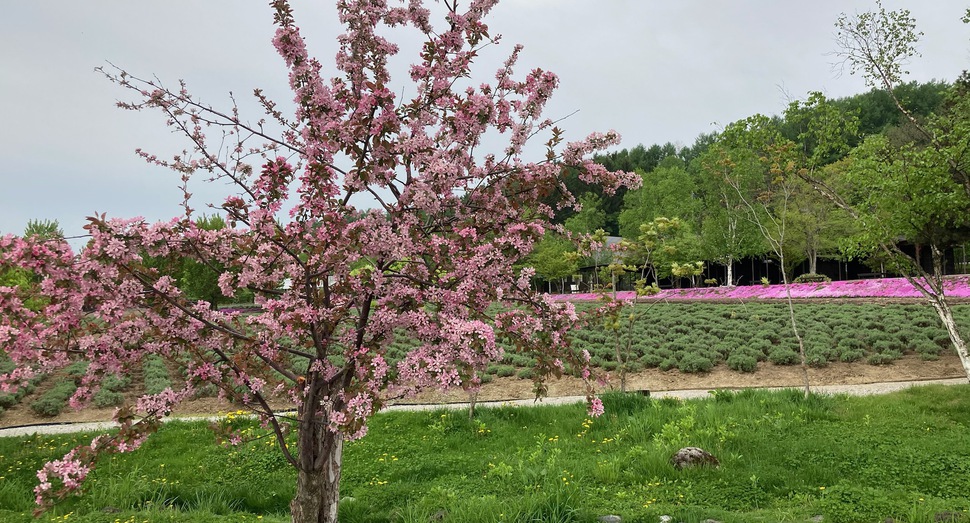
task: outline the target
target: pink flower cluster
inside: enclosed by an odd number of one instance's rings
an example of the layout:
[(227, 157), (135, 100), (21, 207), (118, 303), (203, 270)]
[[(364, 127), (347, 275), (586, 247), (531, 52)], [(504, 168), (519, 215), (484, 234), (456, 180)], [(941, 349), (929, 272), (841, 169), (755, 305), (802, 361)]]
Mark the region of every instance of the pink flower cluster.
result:
[(82, 482), (92, 469), (76, 458), (77, 450), (72, 450), (60, 460), (56, 460), (46, 463), (42, 469), (37, 472), (39, 483), (35, 488), (35, 501), (39, 506), (49, 502), (50, 498), (54, 496), (54, 482), (59, 482), (65, 490), (75, 490), (79, 488)]
[[(197, 386), (210, 385), (241, 408), (257, 413), (274, 431), (286, 460), (303, 471), (312, 463), (327, 463), (325, 439), (362, 437), (368, 420), (391, 394), (411, 394), (430, 387), (474, 387), (486, 365), (504, 354), (499, 338), (536, 360), (537, 392), (545, 376), (561, 374), (567, 363), (588, 375), (588, 357), (572, 352), (565, 334), (579, 322), (572, 304), (557, 302), (530, 289), (530, 273), (515, 266), (551, 226), (550, 194), (560, 195), (562, 207), (576, 203), (562, 179), (570, 171), (610, 192), (642, 182), (636, 173), (609, 172), (589, 156), (620, 141), (615, 131), (572, 141), (541, 114), (559, 84), (556, 75), (538, 68), (523, 74), (514, 71), (521, 48), (516, 46), (490, 82), (468, 81), (481, 48), (498, 42), (482, 20), (497, 0), (474, 0), (460, 13), (459, 2), (444, 2), (445, 19), (434, 25), (420, 0), (392, 8), (384, 1), (348, 0), (336, 3), (347, 32), (338, 37), (337, 77), (324, 78), (325, 68), (311, 56), (286, 0), (273, 0), (277, 30), (273, 43), (287, 67), (296, 111), (289, 117), (259, 91), (255, 93), (268, 118), (251, 125), (233, 109), (221, 112), (191, 96), (183, 85), (174, 91), (122, 71), (106, 75), (140, 101), (120, 104), (124, 109), (158, 109), (190, 145), (171, 160), (141, 152), (146, 161), (175, 169), (182, 180), (184, 216), (152, 225), (141, 219), (89, 218), (90, 242), (77, 254), (64, 242), (0, 238), (0, 267), (20, 267), (34, 273), (39, 301), (28, 305), (25, 290), (0, 286), (0, 341), (18, 369), (0, 377), (0, 389), (20, 386), (33, 375), (55, 371), (80, 358), (90, 365), (72, 405), (80, 407), (92, 397), (106, 374), (132, 371), (150, 354), (184, 367), (186, 384), (137, 401), (149, 421), (167, 414)], [(203, 300), (190, 300), (167, 271), (189, 259), (217, 272), (222, 295), (252, 294), (255, 307), (249, 311), (220, 310)], [(197, 175), (229, 185), (230, 198), (212, 204), (225, 219), (226, 228), (205, 231), (194, 221), (188, 182)], [(425, 41), (410, 72), (413, 85), (400, 91), (388, 61), (400, 50), (388, 39), (401, 25), (423, 33)], [(90, 461), (73, 454), (45, 468), (39, 493), (51, 494), (53, 473), (68, 491), (77, 486), (103, 446), (89, 446)], [(270, 389), (296, 402), (299, 447), (288, 445), (283, 418), (273, 410)], [(391, 369), (386, 361), (389, 347), (402, 332), (419, 343)], [(130, 450), (143, 440), (141, 431), (110, 449)], [(525, 158), (532, 138), (546, 143), (538, 158)], [(508, 145), (490, 155), (480, 149), (497, 138)], [(377, 204), (367, 212), (353, 206), (363, 196)], [(591, 413), (601, 413), (603, 404), (592, 398)]]
[[(789, 289), (792, 298), (800, 299), (815, 298), (923, 298), (922, 294), (904, 278), (885, 278), (879, 279), (836, 281), (824, 283), (810, 283), (790, 284)], [(693, 288), (687, 289), (666, 289), (657, 294), (647, 297), (640, 297), (638, 301), (691, 300), (738, 300), (783, 299), (787, 297), (784, 285), (751, 285), (749, 286)], [(962, 275), (946, 278), (944, 287), (946, 296), (961, 298), (970, 298), (970, 276)], [(599, 293), (553, 295), (556, 300), (581, 301), (592, 301), (602, 299)], [(631, 300), (636, 298), (635, 293), (631, 291), (617, 292), (617, 297), (622, 300)]]

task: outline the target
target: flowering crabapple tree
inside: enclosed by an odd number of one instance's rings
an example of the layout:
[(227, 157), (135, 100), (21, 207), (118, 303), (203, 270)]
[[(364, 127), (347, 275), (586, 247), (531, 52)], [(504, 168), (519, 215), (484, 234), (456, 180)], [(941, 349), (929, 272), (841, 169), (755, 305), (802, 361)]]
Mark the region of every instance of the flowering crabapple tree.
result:
[[(545, 202), (576, 203), (561, 180), (566, 168), (576, 169), (584, 181), (600, 183), (609, 191), (639, 183), (633, 173), (609, 172), (589, 159), (591, 153), (618, 142), (613, 131), (566, 144), (561, 131), (541, 115), (559, 80), (539, 68), (517, 78), (513, 70), (521, 49), (517, 45), (489, 83), (470, 85), (470, 70), (479, 49), (499, 42), (482, 21), (497, 0), (474, 0), (461, 11), (457, 1), (443, 1), (444, 20), (436, 24), (420, 0), (394, 7), (381, 0), (336, 2), (346, 32), (340, 36), (333, 78), (325, 79), (323, 65), (309, 55), (287, 0), (272, 1), (277, 29), (273, 42), (288, 69), (296, 113), (291, 117), (259, 90), (254, 93), (267, 114), (265, 120), (248, 124), (234, 107), (224, 112), (199, 102), (182, 84), (175, 90), (117, 69), (102, 69), (107, 78), (133, 93), (134, 101), (119, 103), (125, 109), (162, 111), (169, 126), (186, 136), (191, 147), (168, 160), (140, 151), (147, 161), (174, 169), (183, 179), (185, 216), (162, 222), (92, 216), (87, 227), (92, 239), (78, 254), (64, 242), (7, 236), (0, 240), (0, 267), (22, 267), (39, 276), (43, 307), (26, 308), (23, 288), (0, 287), (0, 343), (17, 368), (1, 378), (4, 391), (82, 358), (90, 365), (71, 404), (80, 408), (90, 400), (104, 375), (128, 371), (154, 353), (185, 369), (185, 386), (140, 398), (135, 406), (119, 411), (120, 433), (100, 437), (39, 471), (37, 502), (43, 507), (78, 487), (102, 453), (135, 450), (174, 406), (203, 384), (217, 385), (224, 397), (257, 414), (297, 473), (297, 489), (291, 507), (293, 522), (336, 521), (343, 442), (364, 436), (368, 420), (387, 400), (431, 388), (476, 387), (478, 371), (504, 354), (498, 340), (535, 358), (539, 378), (561, 374), (568, 364), (589, 379), (588, 355), (571, 352), (565, 333), (578, 322), (571, 305), (552, 301), (530, 291), (531, 270), (512, 268), (542, 237), (556, 208)], [(215, 309), (206, 301), (190, 301), (157, 261), (190, 259), (219, 269), (219, 287), (225, 297), (246, 290), (256, 295), (257, 313)], [(188, 181), (197, 175), (232, 186), (235, 194), (212, 205), (226, 216), (227, 228), (206, 231), (193, 220)], [(423, 47), (410, 70), (413, 98), (394, 93), (388, 63), (399, 49), (382, 35), (414, 29), (424, 37)], [(417, 340), (419, 346), (392, 362), (385, 348), (401, 334)], [(548, 141), (536, 161), (526, 161), (524, 147), (537, 135)], [(295, 414), (275, 411), (270, 400), (282, 394), (296, 405)], [(504, 150), (481, 152), (487, 134), (503, 138)], [(350, 203), (353, 196), (368, 195), (375, 208), (362, 210)], [(603, 405), (590, 395), (592, 412), (601, 412)]]

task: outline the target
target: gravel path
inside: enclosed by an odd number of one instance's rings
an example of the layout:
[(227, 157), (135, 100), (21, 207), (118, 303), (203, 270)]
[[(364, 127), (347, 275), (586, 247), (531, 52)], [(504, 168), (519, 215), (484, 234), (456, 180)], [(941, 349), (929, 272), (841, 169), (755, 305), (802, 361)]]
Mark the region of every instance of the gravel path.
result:
[[(855, 385), (830, 385), (813, 387), (813, 392), (832, 395), (841, 394), (860, 396), (890, 393), (916, 386), (933, 385), (955, 385), (968, 383), (966, 377), (918, 381), (887, 382)], [(38, 434), (57, 434), (109, 430), (117, 425), (113, 422), (101, 422), (42, 424), (4, 428), (0, 429), (0, 437), (17, 437)], [(477, 407), (552, 405), (559, 405), (576, 403), (586, 401), (584, 396), (545, 397), (541, 400), (515, 400), (479, 402)], [(468, 409), (468, 403), (449, 403), (445, 404), (401, 404), (388, 407), (384, 411), (416, 411), (440, 409)], [(710, 389), (689, 389), (687, 390), (651, 391), (650, 396), (656, 398), (670, 397), (684, 399), (703, 398), (709, 395)], [(167, 418), (167, 422), (173, 419), (192, 420), (215, 420), (221, 417), (205, 417)], [(761, 390), (780, 390), (793, 387), (766, 387)]]

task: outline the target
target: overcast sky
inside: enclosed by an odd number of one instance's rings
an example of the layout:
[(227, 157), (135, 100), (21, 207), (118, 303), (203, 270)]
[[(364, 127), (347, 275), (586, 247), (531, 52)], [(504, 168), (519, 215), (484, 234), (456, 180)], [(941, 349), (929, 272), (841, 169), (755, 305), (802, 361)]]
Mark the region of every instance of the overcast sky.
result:
[[(169, 86), (186, 79), (191, 90), (215, 106), (226, 107), (230, 91), (244, 101), (257, 86), (283, 102), (290, 100), (283, 65), (270, 43), (273, 31), (271, 10), (265, 1), (221, 0), (110, 1), (40, 0), (6, 4), (0, 27), (0, 233), (20, 233), (29, 219), (57, 219), (67, 234), (81, 234), (85, 216), (98, 212), (120, 217), (143, 216), (154, 221), (180, 215), (177, 175), (146, 164), (133, 153), (138, 146), (165, 157), (186, 146), (169, 132), (159, 114), (124, 112), (113, 105), (128, 95), (93, 70), (109, 61), (139, 76), (157, 76)], [(554, 118), (576, 113), (562, 123), (570, 139), (614, 128), (623, 135), (623, 147), (669, 142), (688, 145), (698, 136), (755, 113), (780, 114), (788, 100), (816, 89), (834, 98), (866, 91), (863, 79), (833, 70), (834, 24), (840, 13), (873, 10), (875, 2), (856, 0), (502, 0), (487, 22), (493, 34), (503, 34), (502, 55), (516, 42), (526, 45), (518, 72), (537, 66), (558, 73), (562, 84), (546, 115)], [(909, 8), (924, 34), (919, 46), (923, 56), (910, 64), (910, 80), (954, 80), (970, 62), (970, 28), (959, 21), (967, 2), (951, 0), (911, 1), (885, 0), (886, 9)], [(340, 33), (331, 1), (293, 0), (298, 22), (314, 51), (325, 65), (332, 63), (335, 37)], [(496, 53), (476, 71), (480, 79), (491, 79), (500, 59)], [(203, 198), (216, 193), (195, 185), (192, 192)], [(254, 110), (247, 115), (254, 120), (262, 116)]]

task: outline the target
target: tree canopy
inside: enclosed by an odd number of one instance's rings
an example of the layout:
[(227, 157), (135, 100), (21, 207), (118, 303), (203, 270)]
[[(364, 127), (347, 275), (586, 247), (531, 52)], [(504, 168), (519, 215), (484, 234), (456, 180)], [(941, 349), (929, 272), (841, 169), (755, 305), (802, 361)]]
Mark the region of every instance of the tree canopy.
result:
[[(235, 194), (213, 204), (226, 223), (194, 219), (191, 195), (185, 190), (184, 216), (158, 223), (100, 215), (88, 218), (89, 243), (77, 254), (67, 243), (34, 237), (0, 237), (0, 267), (22, 267), (40, 276), (44, 306), (31, 310), (11, 287), (0, 287), (0, 342), (17, 369), (0, 377), (4, 389), (21, 386), (34, 376), (59, 370), (79, 358), (89, 363), (72, 405), (86, 405), (107, 374), (132, 371), (148, 355), (157, 355), (184, 369), (185, 385), (142, 397), (134, 408), (119, 410), (120, 433), (102, 437), (43, 467), (36, 496), (41, 504), (78, 489), (101, 453), (135, 450), (177, 403), (205, 384), (217, 387), (227, 399), (258, 415), (297, 474), (297, 493), (291, 505), (293, 522), (336, 522), (343, 442), (365, 435), (368, 419), (390, 399), (430, 388), (476, 387), (478, 373), (503, 355), (503, 344), (536, 360), (537, 394), (546, 376), (562, 374), (568, 365), (588, 380), (588, 355), (570, 350), (566, 334), (578, 321), (573, 307), (532, 291), (532, 270), (517, 264), (543, 237), (555, 212), (576, 203), (564, 181), (565, 172), (609, 195), (641, 181), (631, 173), (609, 171), (589, 156), (619, 142), (616, 132), (594, 133), (572, 142), (541, 113), (559, 84), (555, 74), (537, 68), (521, 75), (515, 71), (522, 47), (514, 47), (490, 81), (465, 87), (481, 48), (498, 44), (484, 20), (495, 2), (473, 2), (465, 11), (449, 1), (430, 9), (417, 0), (398, 7), (367, 1), (338, 2), (337, 11), (345, 26), (334, 66), (327, 67), (309, 54), (288, 2), (272, 1), (276, 31), (272, 42), (286, 65), (294, 102), (292, 114), (257, 90), (266, 118), (250, 124), (234, 106), (222, 111), (196, 99), (183, 83), (174, 88), (110, 67), (101, 71), (133, 98), (123, 109), (160, 111), (168, 125), (187, 139), (189, 149), (172, 157), (142, 153), (146, 161), (173, 169), (185, 184), (198, 176), (231, 186)], [(216, 274), (221, 297), (252, 291), (258, 310), (246, 313), (213, 307), (211, 292), (181, 287), (169, 261), (194, 260)], [(390, 39), (403, 30), (418, 30), (426, 40), (418, 55), (411, 58), (409, 99), (394, 89), (389, 62), (399, 51)], [(402, 333), (417, 342), (409, 352), (392, 357), (387, 348)], [(526, 144), (536, 135), (545, 141), (544, 154), (529, 159)], [(482, 151), (485, 133), (505, 138), (502, 150)], [(295, 403), (295, 412), (277, 412), (271, 399), (279, 395)], [(375, 203), (373, 209), (360, 210), (351, 203), (354, 195), (368, 195)], [(602, 413), (602, 403), (590, 394), (591, 414)], [(242, 435), (229, 433), (226, 440), (237, 443)]]

